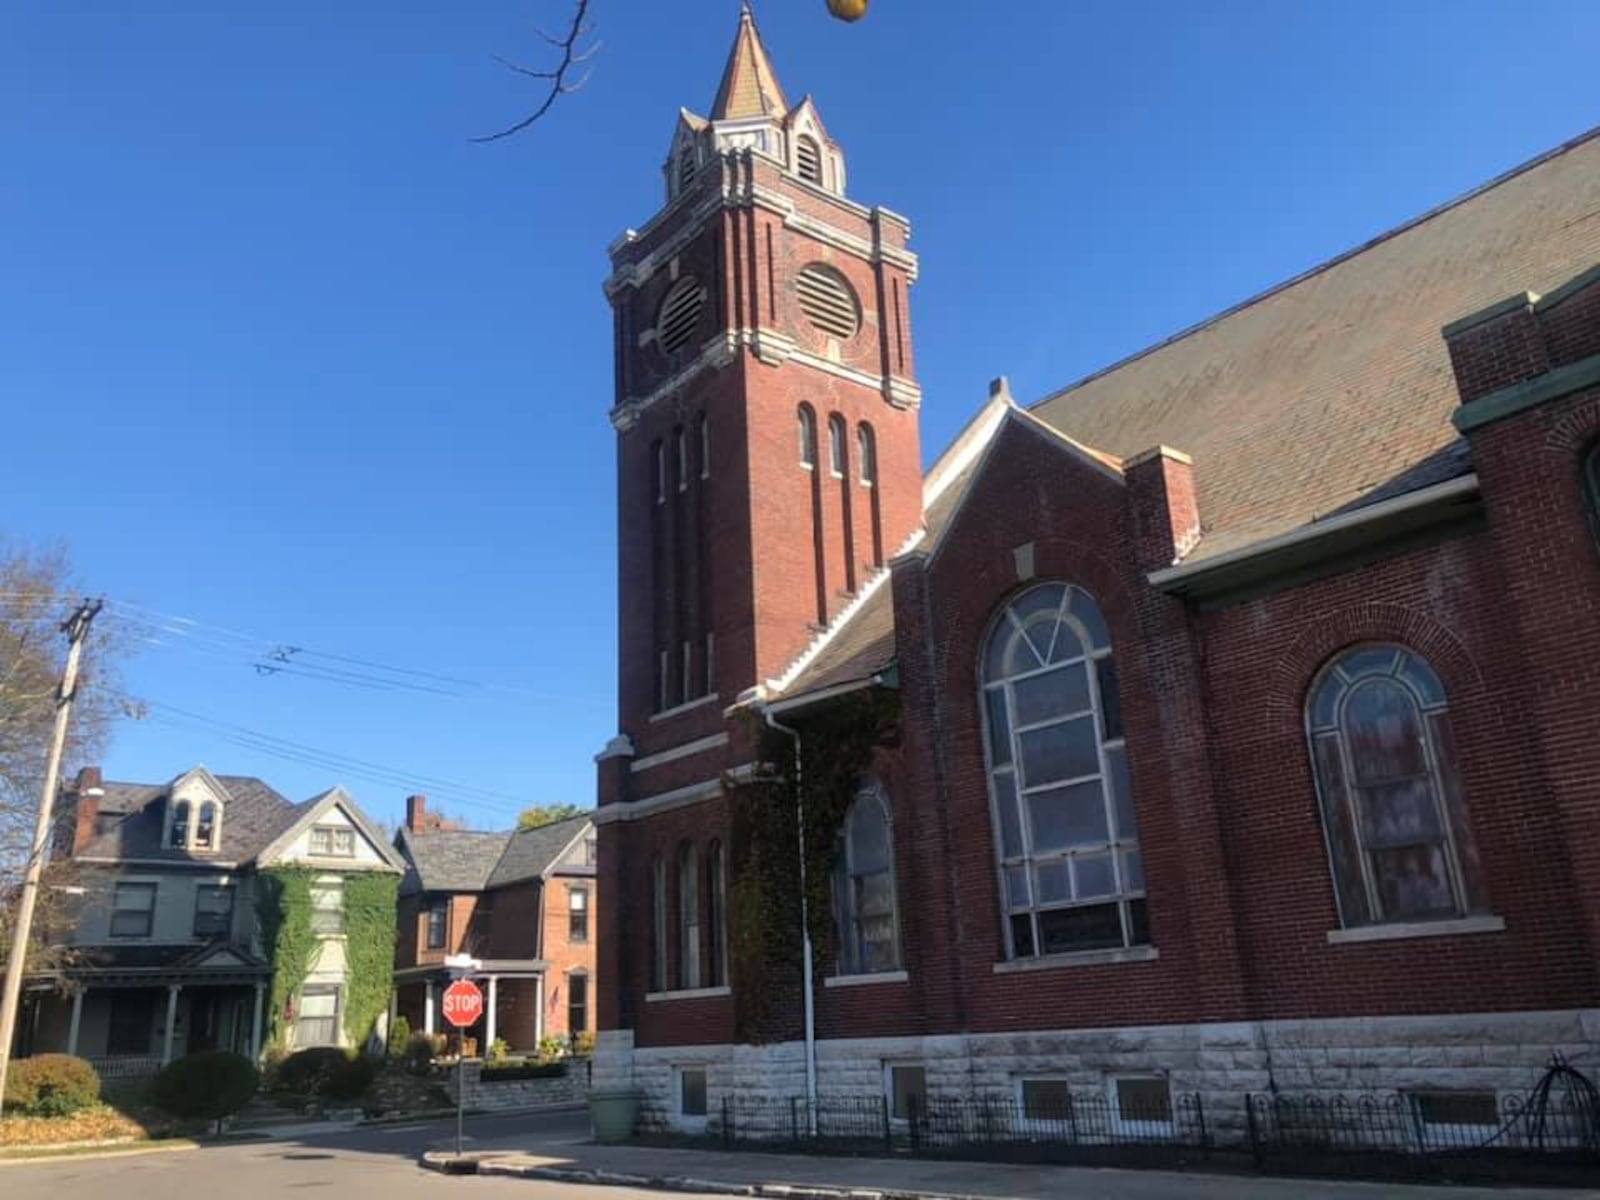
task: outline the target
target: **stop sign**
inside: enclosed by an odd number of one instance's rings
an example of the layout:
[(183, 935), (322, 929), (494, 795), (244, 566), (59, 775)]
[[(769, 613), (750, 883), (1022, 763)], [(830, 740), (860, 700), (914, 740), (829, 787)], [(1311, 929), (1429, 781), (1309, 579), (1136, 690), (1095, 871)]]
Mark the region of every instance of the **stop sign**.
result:
[(442, 1011), (446, 1020), (455, 1027), (465, 1029), (477, 1023), (483, 1015), (484, 1001), (481, 990), (469, 980), (461, 979), (450, 984), (442, 995)]

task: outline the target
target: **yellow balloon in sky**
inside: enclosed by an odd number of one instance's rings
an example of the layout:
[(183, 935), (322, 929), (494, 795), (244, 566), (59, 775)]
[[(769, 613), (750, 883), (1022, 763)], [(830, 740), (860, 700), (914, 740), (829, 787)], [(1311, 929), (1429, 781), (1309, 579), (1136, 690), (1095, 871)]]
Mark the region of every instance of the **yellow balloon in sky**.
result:
[(830, 12), (835, 18), (849, 22), (854, 22), (865, 15), (868, 5), (868, 0), (827, 0), (827, 5)]

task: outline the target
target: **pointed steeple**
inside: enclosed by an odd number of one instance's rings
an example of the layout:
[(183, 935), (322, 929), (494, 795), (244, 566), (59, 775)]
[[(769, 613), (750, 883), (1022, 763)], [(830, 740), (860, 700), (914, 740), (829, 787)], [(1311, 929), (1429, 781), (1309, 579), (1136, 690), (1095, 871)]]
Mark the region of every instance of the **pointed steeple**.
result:
[(726, 120), (767, 116), (780, 117), (787, 113), (789, 106), (756, 26), (748, 0), (742, 0), (737, 34), (710, 115), (712, 120)]

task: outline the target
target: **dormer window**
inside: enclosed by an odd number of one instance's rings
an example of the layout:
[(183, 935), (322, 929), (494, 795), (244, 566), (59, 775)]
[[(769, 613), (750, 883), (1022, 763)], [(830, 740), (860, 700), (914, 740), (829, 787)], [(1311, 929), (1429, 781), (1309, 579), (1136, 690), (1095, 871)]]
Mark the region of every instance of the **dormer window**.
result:
[(199, 806), (199, 818), (195, 833), (194, 844), (196, 849), (214, 849), (216, 844), (217, 804), (207, 800)]
[(172, 849), (189, 849), (189, 833), (191, 825), (192, 805), (187, 799), (174, 803), (168, 844)]

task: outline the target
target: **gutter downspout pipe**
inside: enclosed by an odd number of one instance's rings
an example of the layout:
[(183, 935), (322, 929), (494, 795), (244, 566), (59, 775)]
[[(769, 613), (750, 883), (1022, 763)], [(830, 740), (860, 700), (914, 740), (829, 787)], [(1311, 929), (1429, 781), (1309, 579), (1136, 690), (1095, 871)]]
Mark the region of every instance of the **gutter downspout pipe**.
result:
[(813, 949), (809, 929), (809, 913), (805, 829), (805, 809), (802, 768), (802, 744), (799, 729), (778, 722), (770, 708), (764, 708), (763, 713), (766, 724), (771, 728), (790, 737), (794, 746), (794, 772), (797, 805), (796, 820), (799, 860), (803, 957), (803, 996), (807, 1114), (807, 1129), (813, 1137), (816, 1133), (817, 1107), (817, 1085), (815, 1011), (813, 980)]

